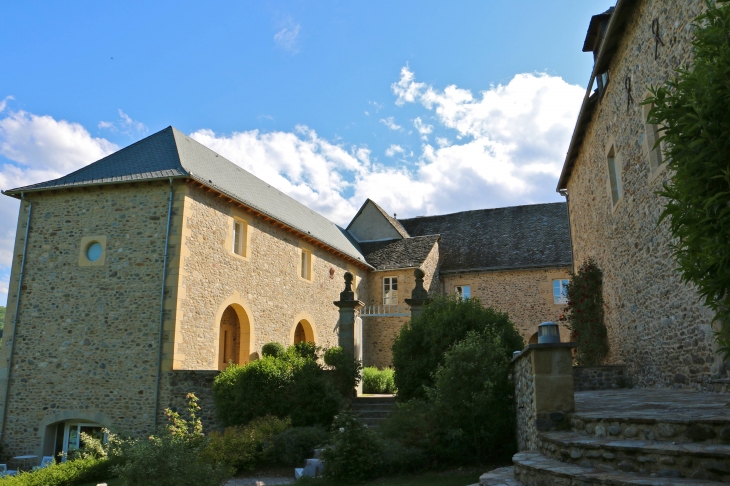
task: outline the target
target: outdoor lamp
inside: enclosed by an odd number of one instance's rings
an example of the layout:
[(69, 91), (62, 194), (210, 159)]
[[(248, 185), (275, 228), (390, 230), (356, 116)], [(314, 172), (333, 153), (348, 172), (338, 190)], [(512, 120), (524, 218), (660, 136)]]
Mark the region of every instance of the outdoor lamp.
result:
[(541, 323), (538, 327), (538, 344), (556, 343), (560, 343), (559, 325), (554, 322), (549, 321)]

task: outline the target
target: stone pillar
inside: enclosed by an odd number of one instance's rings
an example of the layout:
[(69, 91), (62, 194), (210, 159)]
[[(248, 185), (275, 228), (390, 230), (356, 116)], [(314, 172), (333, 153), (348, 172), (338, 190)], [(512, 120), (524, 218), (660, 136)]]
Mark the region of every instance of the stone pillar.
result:
[(405, 299), (406, 304), (411, 308), (411, 319), (416, 319), (422, 314), (424, 307), (433, 300), (430, 299), (427, 292), (424, 287), (424, 281), (425, 273), (420, 268), (414, 269), (415, 285), (410, 299)]
[(568, 420), (565, 414), (574, 411), (574, 393), (572, 349), (576, 343), (552, 343), (550, 344), (530, 344), (512, 360), (512, 374), (515, 386), (515, 397), (517, 417), (517, 437), (519, 450), (539, 450), (539, 441), (538, 432), (565, 428), (569, 427)]
[(355, 311), (365, 305), (358, 300), (355, 300), (352, 288), (353, 276), (349, 271), (344, 274), (345, 284), (345, 290), (340, 293), (340, 300), (332, 303), (339, 308), (338, 333), (338, 344), (345, 351), (346, 355), (358, 358), (355, 353)]

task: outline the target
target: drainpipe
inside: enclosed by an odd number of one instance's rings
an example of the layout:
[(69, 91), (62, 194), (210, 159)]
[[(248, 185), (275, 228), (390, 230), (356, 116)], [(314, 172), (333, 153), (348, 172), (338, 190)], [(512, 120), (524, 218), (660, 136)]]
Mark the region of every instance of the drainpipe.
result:
[(28, 210), (24, 244), (22, 256), (20, 272), (17, 289), (14, 317), (12, 326), (11, 343), (9, 359), (2, 419), (2, 425), (0, 429), (0, 440), (4, 439), (7, 411), (9, 396), (10, 381), (13, 359), (14, 348), (19, 310), (20, 299), (24, 274), (24, 269), (26, 258), (30, 224), (32, 209), (32, 203), (24, 198), (24, 193), (21, 193), (21, 201), (28, 202)]
[(559, 193), (566, 198), (566, 203), (568, 216), (569, 230), (569, 234), (571, 246), (571, 272), (574, 273), (575, 271), (575, 259), (573, 251), (572, 229), (570, 213), (570, 205), (569, 201), (568, 188), (564, 189), (560, 189)]
[(170, 188), (165, 243), (163, 265), (160, 306), (159, 329), (158, 357), (156, 383), (154, 422), (154, 431), (156, 432), (158, 423), (159, 401), (161, 374), (162, 351), (163, 347), (164, 331), (164, 313), (165, 285), (167, 273), (167, 265), (169, 249), (169, 240), (171, 221), (171, 216), (173, 201), (173, 183), (171, 177), (169, 180)]

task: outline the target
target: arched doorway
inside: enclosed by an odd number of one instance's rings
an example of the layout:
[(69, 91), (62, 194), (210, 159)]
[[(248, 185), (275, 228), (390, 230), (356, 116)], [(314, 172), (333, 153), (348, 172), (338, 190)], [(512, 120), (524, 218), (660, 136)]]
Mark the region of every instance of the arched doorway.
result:
[(304, 342), (316, 343), (315, 342), (316, 339), (313, 327), (309, 320), (305, 319), (302, 319), (298, 321), (293, 330), (292, 336), (292, 340), (293, 344)]
[(528, 342), (528, 344), (538, 344), (538, 334), (536, 331), (530, 338)]
[(43, 445), (43, 456), (53, 456), (57, 462), (65, 462), (68, 457), (74, 458), (74, 453), (85, 446), (83, 438), (81, 434), (84, 433), (105, 442), (107, 437), (104, 431), (104, 425), (93, 421), (81, 419), (73, 419), (53, 423), (45, 427), (45, 431)]
[(240, 305), (232, 304), (227, 307), (223, 312), (220, 321), (218, 351), (218, 369), (223, 370), (227, 368), (231, 362), (238, 365), (249, 362), (250, 344), (250, 326), (247, 313)]

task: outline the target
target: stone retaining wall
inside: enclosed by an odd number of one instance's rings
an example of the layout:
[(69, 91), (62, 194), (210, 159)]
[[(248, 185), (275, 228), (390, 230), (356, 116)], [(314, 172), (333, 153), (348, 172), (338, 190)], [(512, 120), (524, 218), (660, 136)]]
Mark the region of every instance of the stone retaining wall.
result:
[(623, 388), (628, 385), (627, 378), (625, 371), (625, 365), (606, 365), (602, 366), (573, 366), (573, 374), (575, 391), (599, 390), (619, 388)]
[(213, 381), (220, 371), (208, 371), (177, 370), (162, 373), (160, 387), (160, 402), (158, 424), (167, 424), (164, 410), (168, 408), (179, 413), (186, 421), (189, 417), (187, 411), (188, 401), (186, 397), (188, 393), (194, 393), (199, 400), (198, 404), (201, 408), (201, 417), (205, 433), (222, 428), (215, 416), (215, 408), (213, 396)]
[(534, 385), (532, 365), (532, 361), (529, 356), (521, 354), (513, 360), (512, 375), (515, 388), (515, 400), (518, 450), (537, 450), (538, 446), (536, 441), (537, 437), (537, 430), (535, 424), (534, 397)]

